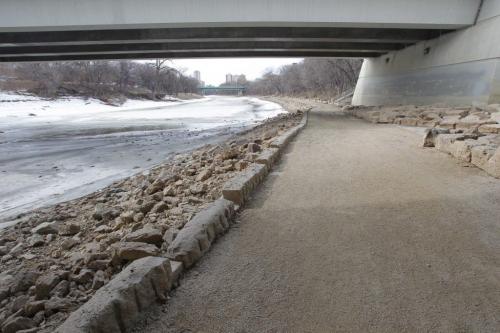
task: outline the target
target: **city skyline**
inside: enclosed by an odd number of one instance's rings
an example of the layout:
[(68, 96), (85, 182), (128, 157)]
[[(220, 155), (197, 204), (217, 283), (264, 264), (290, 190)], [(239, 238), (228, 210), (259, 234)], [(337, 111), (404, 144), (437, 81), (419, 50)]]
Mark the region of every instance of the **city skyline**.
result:
[(176, 68), (184, 71), (186, 75), (194, 77), (194, 72), (198, 70), (201, 74), (201, 79), (208, 85), (218, 86), (226, 82), (225, 77), (227, 73), (244, 74), (249, 81), (254, 80), (262, 76), (265, 71), (270, 69), (275, 70), (284, 65), (300, 62), (303, 58), (212, 58), (210, 59), (180, 59), (172, 60), (171, 64)]

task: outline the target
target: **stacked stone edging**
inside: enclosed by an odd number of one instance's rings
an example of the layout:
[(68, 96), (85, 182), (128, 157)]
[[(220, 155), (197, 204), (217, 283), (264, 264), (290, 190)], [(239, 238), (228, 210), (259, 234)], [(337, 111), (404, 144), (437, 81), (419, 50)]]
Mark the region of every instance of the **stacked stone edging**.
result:
[[(497, 145), (500, 144), (500, 138), (494, 135), (480, 136), (476, 134), (469, 134), (459, 133), (455, 134), (447, 133), (441, 133), (429, 139), (432, 128), (426, 132), (426, 146), (434, 147), (441, 151), (449, 154), (461, 161), (469, 163), (483, 170), (493, 177), (500, 178), (500, 149)], [(492, 143), (493, 141), (496, 145)]]
[[(262, 182), (272, 166), (278, 161), (279, 155), (285, 147), (307, 124), (308, 113), (306, 112), (299, 124), (281, 135), (274, 142), (275, 147), (266, 149), (257, 157), (255, 165), (251, 166), (229, 181), (224, 187), (226, 195), (216, 201), (200, 212), (181, 229), (167, 249), (167, 258), (159, 257), (147, 257), (134, 261), (102, 288), (87, 302), (72, 314), (55, 332), (60, 333), (83, 333), (104, 332), (108, 333), (123, 332), (134, 325), (139, 315), (154, 303), (166, 301), (167, 293), (175, 284), (184, 270), (194, 265), (210, 248), (214, 241), (228, 230), (235, 215), (235, 205), (242, 205), (250, 193)], [(227, 201), (227, 196), (232, 199)]]
[(256, 164), (251, 166), (240, 172), (234, 177), (225, 184), (222, 190), (222, 194), (224, 198), (228, 200), (233, 202), (238, 205), (242, 205), (248, 198), (251, 193), (264, 179), (268, 172), (267, 166), (263, 164)]
[(273, 165), (278, 161), (279, 157), (283, 150), (294, 137), (306, 126), (308, 117), (308, 112), (305, 112), (300, 124), (290, 129), (273, 140), (269, 148), (261, 152), (255, 161), (257, 164), (249, 167), (235, 176), (224, 185), (222, 192), (224, 198), (233, 202), (238, 205), (242, 205), (248, 198), (254, 189), (263, 181)]
[(133, 262), (102, 288), (86, 303), (74, 312), (70, 316), (55, 332), (60, 333), (86, 333), (93, 332), (120, 333), (133, 326), (139, 314), (157, 301), (166, 301), (168, 292), (173, 285), (172, 273), (169, 259), (160, 257), (146, 257)]
[(197, 262), (209, 249), (214, 241), (228, 230), (235, 212), (234, 203), (223, 198), (219, 198), (207, 208), (198, 213), (193, 219), (188, 222), (175, 238), (171, 245), (167, 248), (167, 257), (176, 261), (182, 262), (185, 269), (189, 268)]

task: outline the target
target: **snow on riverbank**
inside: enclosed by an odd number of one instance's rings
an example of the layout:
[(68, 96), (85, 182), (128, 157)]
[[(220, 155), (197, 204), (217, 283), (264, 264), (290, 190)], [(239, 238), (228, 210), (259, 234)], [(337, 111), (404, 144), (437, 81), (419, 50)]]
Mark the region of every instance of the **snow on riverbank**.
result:
[(80, 113), (91, 114), (109, 111), (124, 111), (134, 109), (156, 108), (200, 101), (204, 99), (196, 99), (187, 101), (176, 99), (172, 97), (161, 101), (143, 100), (127, 100), (122, 106), (114, 106), (106, 104), (99, 100), (91, 98), (87, 99), (79, 97), (62, 97), (54, 100), (41, 98), (37, 96), (24, 94), (18, 94), (10, 92), (0, 91), (0, 117), (14, 117), (33, 116), (70, 116), (74, 113), (82, 114)]

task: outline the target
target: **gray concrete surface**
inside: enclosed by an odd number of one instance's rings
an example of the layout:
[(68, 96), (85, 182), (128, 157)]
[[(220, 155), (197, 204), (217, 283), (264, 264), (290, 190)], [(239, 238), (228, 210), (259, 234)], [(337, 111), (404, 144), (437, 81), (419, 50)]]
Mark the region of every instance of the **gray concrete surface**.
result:
[(238, 222), (188, 274), (165, 306), (156, 308), (143, 319), (135, 332), (466, 332), (499, 332), (500, 325), (500, 182), (477, 169), (464, 167), (443, 153), (418, 147), (422, 137), (413, 131), (391, 125), (375, 125), (337, 115), (312, 112), (307, 127), (290, 146), (279, 167), (271, 174), (239, 217)]
[(89, 0), (85, 1), (75, 0), (2, 0), (0, 4), (0, 62), (111, 59), (129, 59), (231, 57), (376, 57), (388, 51), (401, 49), (416, 42), (436, 37), (443, 33), (473, 25), (481, 0), (397, 0), (380, 0), (376, 1), (358, 0), (285, 0), (278, 1), (262, 0), (213, 0), (209, 1), (157, 0)]
[(433, 28), (442, 29), (462, 27), (473, 24), (480, 0), (419, 0), (379, 0), (375, 2), (368, 0), (313, 0), (309, 1), (295, 0), (272, 1), (268, 0), (214, 0), (206, 1), (160, 0), (144, 0), (139, 2), (135, 0), (67, 0), (63, 1), (57, 0), (1, 0), (0, 5), (0, 31), (31, 31), (43, 30), (48, 31), (71, 30), (120, 29), (172, 27), (176, 28), (189, 27), (212, 27), (217, 26), (230, 27), (253, 26), (269, 27), (278, 26), (321, 26), (415, 28)]
[(425, 105), (439, 103), (458, 105), (470, 105), (474, 103), (489, 104), (500, 103), (500, 0), (485, 0), (478, 16), (478, 22), (473, 26), (440, 36), (436, 38), (418, 43), (401, 50), (388, 53), (381, 57), (366, 59), (363, 65), (353, 99), (353, 105), (391, 105), (410, 104)]

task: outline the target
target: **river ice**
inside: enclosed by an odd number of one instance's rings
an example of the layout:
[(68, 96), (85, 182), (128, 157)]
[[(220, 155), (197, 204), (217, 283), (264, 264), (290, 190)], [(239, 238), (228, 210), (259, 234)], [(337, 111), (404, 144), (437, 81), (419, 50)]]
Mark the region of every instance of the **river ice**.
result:
[(185, 152), (208, 143), (220, 142), (231, 135), (285, 111), (278, 104), (247, 97), (209, 97), (197, 100), (161, 102), (145, 101), (129, 101), (120, 107), (104, 105), (98, 101), (69, 98), (63, 100), (49, 101), (34, 97), (0, 93), (0, 221), (33, 208), (68, 200), (90, 193), (117, 180), (147, 169), (163, 161), (174, 153)]

